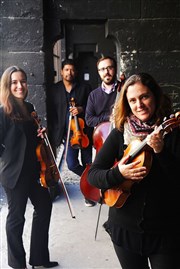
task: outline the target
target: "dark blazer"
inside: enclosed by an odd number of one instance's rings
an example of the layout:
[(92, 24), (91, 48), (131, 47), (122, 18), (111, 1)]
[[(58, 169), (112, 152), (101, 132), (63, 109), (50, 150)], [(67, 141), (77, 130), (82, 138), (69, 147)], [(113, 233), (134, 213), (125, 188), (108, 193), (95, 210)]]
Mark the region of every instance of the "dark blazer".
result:
[[(66, 126), (66, 120), (67, 110), (69, 109), (69, 105), (66, 94), (66, 90), (64, 85), (62, 81), (60, 81), (52, 86), (51, 90), (50, 99), (50, 107), (51, 105), (50, 112), (49, 120), (50, 122), (49, 127), (49, 131), (52, 143), (54, 145), (58, 147), (62, 142)], [(85, 112), (88, 96), (91, 91), (91, 88), (89, 84), (77, 83), (77, 82), (73, 85), (73, 89), (75, 93), (75, 99), (77, 103), (77, 106), (82, 106), (84, 110), (84, 112), (79, 115), (83, 120), (85, 116)], [(85, 127), (86, 132), (90, 138), (91, 135), (92, 137), (92, 133), (93, 129), (86, 126)]]
[[(0, 107), (0, 149), (1, 147), (0, 154), (0, 180), (3, 186), (7, 187), (8, 188), (13, 189), (17, 182), (22, 169), (23, 164), (26, 145), (26, 137), (22, 127), (22, 124), (15, 123), (8, 118), (5, 114), (1, 105)], [(31, 113), (34, 109), (33, 105), (31, 103), (25, 102), (27, 106), (29, 112)], [(13, 154), (9, 154), (12, 153), (13, 151)]]

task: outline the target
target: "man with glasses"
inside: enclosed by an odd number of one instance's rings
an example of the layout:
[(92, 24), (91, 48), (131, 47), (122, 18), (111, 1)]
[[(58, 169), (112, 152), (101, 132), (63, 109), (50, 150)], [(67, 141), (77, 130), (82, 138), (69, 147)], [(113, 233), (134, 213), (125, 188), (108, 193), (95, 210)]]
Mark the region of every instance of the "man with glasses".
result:
[(102, 82), (100, 86), (92, 91), (89, 95), (86, 108), (86, 112), (85, 116), (86, 124), (91, 127), (95, 127), (101, 123), (110, 121), (110, 116), (112, 112), (113, 106), (117, 97), (118, 97), (118, 89), (120, 88), (121, 82), (117, 80), (116, 74), (117, 72), (117, 64), (115, 59), (109, 56), (105, 57), (103, 57), (98, 60), (97, 65), (97, 70)]
[[(86, 124), (90, 127), (94, 127), (95, 129), (93, 141), (96, 149), (96, 154), (101, 147), (101, 141), (95, 141), (96, 133), (97, 132), (100, 137), (99, 133), (103, 133), (102, 141), (104, 141), (110, 132), (113, 127), (113, 122), (110, 123), (110, 128), (108, 123), (111, 121), (110, 117), (113, 110), (114, 104), (118, 98), (120, 90), (125, 80), (125, 75), (122, 73), (119, 80), (117, 80), (117, 63), (115, 59), (109, 56), (100, 58), (97, 62), (97, 67), (98, 73), (102, 81), (100, 86), (92, 91), (90, 93), (88, 97), (86, 108), (85, 117)], [(108, 230), (108, 224), (106, 221), (103, 226), (107, 232)], [(104, 125), (101, 130), (101, 123), (107, 123), (108, 127), (107, 129)], [(104, 134), (105, 130), (107, 130), (107, 134)], [(88, 166), (86, 174), (90, 167)], [(81, 181), (85, 179), (81, 177)], [(98, 148), (95, 146), (98, 145)]]

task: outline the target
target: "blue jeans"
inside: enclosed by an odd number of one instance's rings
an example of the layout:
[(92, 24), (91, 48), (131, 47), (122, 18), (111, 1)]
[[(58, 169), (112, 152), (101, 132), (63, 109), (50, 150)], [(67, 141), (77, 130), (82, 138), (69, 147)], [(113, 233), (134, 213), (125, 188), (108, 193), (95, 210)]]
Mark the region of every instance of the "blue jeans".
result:
[[(66, 158), (68, 169), (73, 172), (79, 176), (81, 176), (83, 172), (86, 167), (86, 164), (91, 164), (92, 162), (92, 145), (90, 144), (87, 148), (81, 149), (74, 149), (69, 143), (68, 145), (67, 156)], [(81, 161), (81, 163), (80, 164), (79, 157)]]

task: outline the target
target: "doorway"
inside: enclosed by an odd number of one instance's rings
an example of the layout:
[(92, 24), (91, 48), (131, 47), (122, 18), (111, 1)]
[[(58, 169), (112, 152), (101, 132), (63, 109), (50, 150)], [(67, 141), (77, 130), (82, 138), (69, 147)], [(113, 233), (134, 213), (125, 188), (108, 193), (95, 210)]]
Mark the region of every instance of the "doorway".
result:
[(96, 65), (97, 61), (100, 57), (110, 55), (116, 59), (116, 46), (114, 40), (106, 35), (106, 21), (68, 21), (70, 20), (62, 22), (63, 28), (62, 26), (63, 31), (62, 38), (56, 42), (53, 53), (54, 57), (54, 67), (56, 76), (56, 80), (62, 79), (56, 74), (60, 74), (60, 70), (61, 66), (60, 62), (66, 58), (71, 58), (77, 61), (78, 75), (80, 81), (83, 82), (89, 83), (93, 89), (97, 88), (100, 83), (99, 75), (98, 74)]

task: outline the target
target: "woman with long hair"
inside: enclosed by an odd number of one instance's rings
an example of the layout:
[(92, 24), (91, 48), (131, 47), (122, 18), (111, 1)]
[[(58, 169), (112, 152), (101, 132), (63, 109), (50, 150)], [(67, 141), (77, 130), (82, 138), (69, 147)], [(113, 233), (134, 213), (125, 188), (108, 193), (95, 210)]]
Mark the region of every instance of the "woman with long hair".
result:
[(25, 214), (27, 202), (29, 198), (34, 208), (30, 244), (30, 254), (29, 263), (33, 266), (43, 266), (49, 268), (59, 265), (57, 262), (51, 262), (49, 258), (48, 240), (48, 236), (52, 205), (51, 199), (47, 188), (42, 187), (39, 180), (40, 176), (40, 164), (36, 155), (36, 150), (39, 140), (43, 138), (43, 134), (44, 128), (39, 129), (32, 115), (34, 111), (33, 105), (25, 100), (28, 94), (27, 80), (27, 76), (24, 70), (16, 66), (11, 66), (6, 69), (2, 75), (0, 83), (0, 172), (0, 180), (7, 196), (8, 208), (8, 213), (6, 221), (7, 246), (8, 250), (8, 265), (13, 268), (23, 269), (27, 268), (26, 261), (26, 253), (24, 248), (22, 239), (25, 220)]
[(115, 127), (111, 132), (96, 157), (89, 171), (88, 178), (88, 182), (101, 190), (103, 202), (109, 205), (109, 214), (106, 228), (112, 240), (116, 254), (123, 269), (147, 269), (151, 267), (153, 269), (167, 269), (171, 268), (175, 269), (179, 269), (180, 237), (180, 221), (178, 215), (180, 211), (179, 193), (180, 189), (180, 182), (177, 173), (180, 162), (180, 112), (172, 114), (172, 110), (171, 101), (168, 96), (164, 94), (161, 88), (151, 75), (143, 73), (133, 75), (126, 80), (121, 90), (119, 98), (115, 106), (113, 117)]

